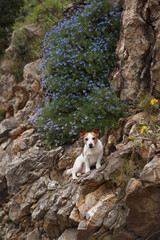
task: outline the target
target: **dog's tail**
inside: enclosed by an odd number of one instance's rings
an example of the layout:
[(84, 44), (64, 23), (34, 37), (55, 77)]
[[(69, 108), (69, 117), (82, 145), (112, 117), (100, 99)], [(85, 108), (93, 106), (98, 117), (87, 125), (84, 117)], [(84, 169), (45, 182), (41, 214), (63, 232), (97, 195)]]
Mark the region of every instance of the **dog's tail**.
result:
[(67, 169), (65, 173), (65, 175), (71, 175), (72, 173), (72, 169), (74, 168), (69, 168), (71, 169)]

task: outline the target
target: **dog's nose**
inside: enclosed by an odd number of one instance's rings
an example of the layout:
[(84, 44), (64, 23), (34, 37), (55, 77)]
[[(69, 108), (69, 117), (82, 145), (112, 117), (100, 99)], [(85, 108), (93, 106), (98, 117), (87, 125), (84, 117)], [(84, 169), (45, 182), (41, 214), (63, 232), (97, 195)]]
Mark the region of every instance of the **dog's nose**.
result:
[(89, 145), (90, 148), (93, 148), (93, 144), (91, 142)]

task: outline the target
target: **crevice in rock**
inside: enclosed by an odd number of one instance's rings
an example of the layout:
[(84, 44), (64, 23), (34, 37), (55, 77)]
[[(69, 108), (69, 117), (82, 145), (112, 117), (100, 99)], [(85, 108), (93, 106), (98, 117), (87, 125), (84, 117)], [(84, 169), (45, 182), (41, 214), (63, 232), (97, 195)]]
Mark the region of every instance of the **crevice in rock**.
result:
[(4, 203), (8, 202), (8, 192), (7, 181), (5, 177), (0, 174), (0, 206)]
[[(145, 85), (147, 85), (143, 87), (152, 94), (153, 88), (152, 90), (151, 83), (151, 64), (153, 64), (154, 59), (153, 52), (154, 54), (153, 50), (155, 45), (156, 39), (155, 30), (153, 24), (152, 26), (151, 15), (152, 13), (150, 8), (149, 7), (149, 6), (144, 7), (141, 12), (141, 15), (143, 19), (146, 23), (146, 27), (144, 29), (145, 33), (145, 37), (146, 37), (150, 45), (146, 55), (144, 58), (145, 65), (143, 70), (142, 70), (140, 79), (142, 79), (143, 84)], [(145, 9), (144, 13), (143, 10), (143, 9)], [(149, 4), (147, 3), (146, 3), (147, 5)]]

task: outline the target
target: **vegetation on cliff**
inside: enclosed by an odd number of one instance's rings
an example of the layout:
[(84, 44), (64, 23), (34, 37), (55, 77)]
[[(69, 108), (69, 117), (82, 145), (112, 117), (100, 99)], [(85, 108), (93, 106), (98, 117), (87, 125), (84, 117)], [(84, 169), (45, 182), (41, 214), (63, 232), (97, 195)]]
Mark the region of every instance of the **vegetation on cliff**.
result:
[(44, 2), (40, 0), (1, 0), (0, 3), (0, 37), (1, 35), (0, 42), (0, 56), (4, 53), (5, 49), (9, 46), (11, 39), (11, 35), (14, 29), (18, 30), (20, 27), (28, 24), (33, 23), (36, 25), (43, 27), (45, 30), (50, 27), (62, 17), (63, 15), (64, 8), (72, 1), (68, 0), (45, 0)]
[(95, 126), (101, 129), (101, 134), (115, 125), (118, 119), (123, 115), (126, 110), (126, 104), (118, 99), (113, 89), (110, 88), (109, 76), (113, 69), (115, 60), (115, 50), (119, 35), (119, 28), (120, 14), (119, 10), (107, 1), (88, 0), (86, 6), (78, 9), (74, 15), (70, 16), (54, 25), (46, 35), (44, 41), (44, 49), (42, 69), (42, 78), (43, 88), (46, 89), (46, 98), (43, 107), (38, 106), (37, 113), (32, 123), (37, 126), (38, 131), (50, 142), (54, 144), (63, 144), (75, 141), (79, 136), (79, 130), (84, 128), (90, 132)]
[(1, 56), (3, 52), (7, 47), (9, 44), (9, 38), (11, 33), (13, 29), (13, 25), (17, 16), (18, 16), (20, 9), (24, 4), (24, 1), (22, 0), (1, 0), (0, 3), (0, 40), (0, 56)]

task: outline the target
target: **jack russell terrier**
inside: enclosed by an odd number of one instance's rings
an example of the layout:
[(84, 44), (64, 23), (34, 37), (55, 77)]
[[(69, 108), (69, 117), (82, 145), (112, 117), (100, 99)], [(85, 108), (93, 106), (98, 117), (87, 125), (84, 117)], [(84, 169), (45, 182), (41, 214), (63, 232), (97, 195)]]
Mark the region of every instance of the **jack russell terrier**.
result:
[(77, 157), (73, 166), (73, 168), (67, 170), (66, 173), (68, 175), (72, 174), (72, 178), (74, 179), (78, 179), (77, 177), (77, 173), (88, 173), (93, 165), (96, 165), (96, 169), (100, 168), (101, 166), (101, 161), (103, 154), (103, 146), (101, 142), (98, 138), (99, 134), (99, 129), (95, 129), (91, 132), (87, 133), (86, 131), (82, 130), (81, 129), (80, 134), (83, 139), (85, 145), (83, 151), (81, 155)]

